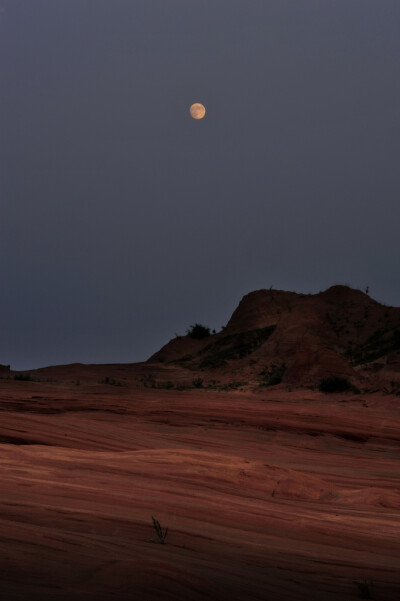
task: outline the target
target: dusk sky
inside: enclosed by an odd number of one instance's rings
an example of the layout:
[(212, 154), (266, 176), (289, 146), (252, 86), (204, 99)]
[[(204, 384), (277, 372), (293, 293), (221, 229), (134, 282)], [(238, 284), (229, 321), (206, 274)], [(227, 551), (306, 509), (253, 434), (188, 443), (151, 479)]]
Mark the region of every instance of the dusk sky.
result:
[[(315, 293), (339, 282), (370, 291), (371, 297), (386, 304), (400, 306), (400, 0), (95, 0), (0, 0), (0, 362), (18, 370), (70, 362), (107, 363), (142, 361), (197, 321), (218, 329), (228, 321), (243, 294), (263, 287)], [(205, 104), (206, 118), (193, 120), (188, 111), (193, 102)]]

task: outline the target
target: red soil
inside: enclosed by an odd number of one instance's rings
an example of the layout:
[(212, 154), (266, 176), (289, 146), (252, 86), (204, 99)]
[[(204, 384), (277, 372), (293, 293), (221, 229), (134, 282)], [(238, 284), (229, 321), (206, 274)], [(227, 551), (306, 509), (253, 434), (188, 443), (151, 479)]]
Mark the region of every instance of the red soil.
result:
[[(324, 395), (311, 391), (264, 390), (259, 392), (164, 391), (146, 388), (133, 381), (138, 374), (124, 366), (107, 367), (110, 377), (126, 377), (125, 387), (98, 385), (102, 367), (69, 366), (40, 372), (65, 381), (52, 383), (0, 381), (0, 454), (1, 476), (0, 503), (0, 592), (3, 600), (59, 601), (186, 600), (354, 600), (361, 596), (356, 581), (373, 580), (375, 600), (394, 601), (400, 599), (400, 397), (385, 395)], [(152, 514), (169, 530), (165, 545), (153, 543)], [(68, 382), (81, 379), (80, 387)]]

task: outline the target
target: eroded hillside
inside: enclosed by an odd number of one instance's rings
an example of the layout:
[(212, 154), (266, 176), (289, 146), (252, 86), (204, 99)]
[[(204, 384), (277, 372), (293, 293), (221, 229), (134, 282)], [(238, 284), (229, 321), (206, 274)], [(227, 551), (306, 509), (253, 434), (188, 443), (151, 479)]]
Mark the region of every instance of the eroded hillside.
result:
[(400, 308), (390, 307), (379, 304), (365, 293), (345, 286), (334, 286), (316, 295), (308, 295), (276, 290), (259, 290), (245, 296), (222, 331), (198, 338), (189, 335), (176, 337), (150, 358), (149, 362), (181, 367), (194, 372), (203, 371), (207, 380), (231, 379), (260, 386), (268, 386), (280, 383), (301, 386), (317, 385), (323, 378), (334, 376), (347, 379), (351, 384), (362, 389), (382, 389), (393, 392), (400, 390)]

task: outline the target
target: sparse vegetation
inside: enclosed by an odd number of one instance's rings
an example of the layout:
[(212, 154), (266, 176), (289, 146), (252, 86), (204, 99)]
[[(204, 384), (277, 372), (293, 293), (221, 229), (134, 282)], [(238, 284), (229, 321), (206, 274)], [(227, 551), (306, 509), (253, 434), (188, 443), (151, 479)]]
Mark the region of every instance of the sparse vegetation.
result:
[(149, 387), (152, 388), (156, 388), (156, 380), (154, 376), (152, 375), (149, 375), (142, 377), (140, 380), (143, 384), (145, 388)]
[(153, 516), (151, 516), (152, 518), (153, 526), (156, 533), (157, 539), (152, 539), (152, 542), (157, 542), (161, 544), (165, 544), (165, 540), (167, 536), (168, 531), (167, 527), (164, 531), (162, 528), (159, 521)]
[(222, 338), (202, 349), (201, 354), (206, 356), (200, 361), (200, 368), (217, 368), (226, 365), (227, 361), (236, 360), (240, 359), (252, 353), (264, 343), (268, 339), (275, 329), (275, 324), (267, 327), (229, 335)]
[(259, 385), (263, 387), (276, 385), (281, 383), (284, 374), (286, 370), (286, 364), (284, 363), (277, 365), (273, 363), (270, 366), (265, 368), (260, 374), (263, 378)]
[(167, 389), (167, 390), (175, 388), (174, 384), (171, 380), (165, 381), (157, 382), (156, 378), (152, 375), (148, 375), (140, 379), (140, 380), (146, 388), (161, 389)]
[(400, 329), (379, 329), (372, 334), (364, 344), (357, 346), (351, 346), (344, 355), (350, 360), (351, 364), (355, 366), (367, 363), (375, 360), (385, 355), (390, 352), (396, 351), (400, 349)]
[(123, 385), (121, 382), (107, 376), (102, 380), (99, 382), (102, 384), (110, 385), (115, 386), (121, 386)]
[(17, 381), (35, 381), (30, 373), (17, 373), (16, 375), (15, 373), (13, 379)]
[(232, 390), (236, 390), (244, 386), (246, 386), (247, 382), (239, 381), (233, 381), (225, 384), (222, 384), (216, 387), (216, 390), (227, 391)]
[(211, 334), (210, 328), (201, 324), (197, 323), (194, 323), (196, 324), (190, 326), (190, 327), (187, 331), (187, 335), (192, 338), (195, 339), (203, 339), (210, 336)]
[(330, 393), (347, 391), (353, 389), (353, 387), (349, 381), (345, 378), (338, 376), (330, 376), (322, 379), (321, 380), (318, 387), (321, 392)]
[(184, 382), (174, 383), (171, 381), (157, 381), (153, 374), (140, 379), (144, 386), (160, 390), (165, 389), (169, 390), (172, 389), (180, 391), (191, 390), (195, 389), (202, 390), (228, 391), (237, 389), (247, 385), (249, 383), (242, 381), (233, 381), (225, 383), (220, 383), (220, 381), (213, 379), (206, 382), (200, 377), (193, 378), (190, 382)]
[(174, 388), (174, 385), (172, 381), (168, 380), (169, 381), (161, 382), (158, 384), (158, 388), (160, 389), (164, 389), (169, 390)]
[(185, 368), (190, 369), (191, 369), (191, 364), (189, 363), (193, 360), (193, 356), (191, 354), (187, 354), (182, 357), (174, 360), (170, 362), (170, 363), (179, 365)]
[(363, 580), (357, 581), (354, 583), (358, 586), (359, 594), (360, 598), (365, 599), (373, 599), (373, 581), (364, 579)]

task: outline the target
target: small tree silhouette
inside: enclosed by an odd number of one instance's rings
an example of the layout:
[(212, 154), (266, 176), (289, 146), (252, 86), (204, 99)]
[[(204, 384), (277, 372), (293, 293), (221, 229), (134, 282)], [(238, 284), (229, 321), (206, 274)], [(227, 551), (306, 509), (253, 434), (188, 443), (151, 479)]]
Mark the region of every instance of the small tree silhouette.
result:
[(192, 338), (197, 339), (202, 339), (207, 337), (211, 335), (210, 328), (198, 323), (193, 324), (195, 325), (189, 326), (191, 327), (187, 330), (187, 334)]

